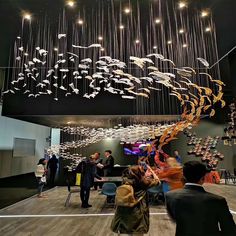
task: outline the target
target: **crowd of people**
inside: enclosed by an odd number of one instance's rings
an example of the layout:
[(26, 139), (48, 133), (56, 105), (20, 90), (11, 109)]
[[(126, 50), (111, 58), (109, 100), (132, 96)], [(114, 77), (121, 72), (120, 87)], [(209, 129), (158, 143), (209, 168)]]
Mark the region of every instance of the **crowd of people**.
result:
[[(165, 184), (165, 202), (167, 211), (172, 220), (176, 223), (176, 236), (217, 236), (224, 235), (231, 236), (236, 235), (236, 227), (225, 198), (205, 191), (202, 185), (208, 171), (205, 165), (197, 161), (190, 161), (182, 165), (182, 160), (177, 150), (174, 153), (174, 157), (171, 157), (162, 150), (156, 150), (156, 154), (154, 158), (155, 164), (152, 168), (147, 157), (143, 157), (138, 160), (138, 164), (130, 167), (124, 170), (122, 176), (122, 184), (128, 185), (132, 186), (132, 192), (133, 198), (137, 200), (135, 204), (131, 206), (127, 206), (117, 205), (115, 213), (111, 225), (111, 230), (116, 233), (121, 234), (126, 234), (138, 236), (142, 236), (149, 231), (149, 203), (147, 191), (151, 187)], [(95, 190), (102, 187), (102, 182), (94, 182), (94, 178), (100, 180), (105, 176), (111, 176), (114, 165), (114, 159), (111, 150), (106, 150), (104, 154), (105, 160), (104, 162), (98, 152), (81, 161), (76, 168), (76, 173), (81, 173), (80, 186), (81, 208), (89, 208), (93, 206), (89, 203), (90, 190), (93, 186)], [(38, 181), (38, 196), (43, 198), (42, 191), (44, 184), (44, 177), (49, 169), (51, 173), (50, 178), (53, 182), (57, 166), (57, 161), (53, 155), (49, 161), (41, 159), (38, 164), (35, 174)]]
[[(172, 191), (168, 191), (165, 195), (166, 201), (166, 208), (169, 215), (176, 224), (176, 236), (230, 236), (236, 235), (236, 227), (232, 216), (230, 212), (225, 198), (208, 192), (202, 187), (207, 170), (205, 165), (197, 161), (189, 161), (183, 165), (183, 175), (185, 184)], [(118, 206), (116, 209), (115, 215), (112, 221), (111, 228), (113, 232), (117, 233), (142, 236), (149, 231), (149, 212), (148, 199), (145, 197), (134, 206), (130, 207)], [(160, 184), (159, 178), (151, 168), (147, 165), (147, 171), (151, 171), (151, 175), (146, 175), (142, 166), (134, 166), (131, 167), (123, 173), (123, 179), (125, 183), (129, 182), (133, 186), (135, 198), (139, 197), (140, 192), (146, 196), (147, 189), (151, 186)]]

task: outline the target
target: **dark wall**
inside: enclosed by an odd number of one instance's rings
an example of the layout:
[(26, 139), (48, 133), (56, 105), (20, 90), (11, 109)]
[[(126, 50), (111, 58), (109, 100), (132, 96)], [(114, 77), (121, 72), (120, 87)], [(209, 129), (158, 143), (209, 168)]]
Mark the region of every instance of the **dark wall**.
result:
[[(199, 125), (191, 130), (191, 132), (195, 132), (198, 138), (199, 137), (204, 138), (208, 136), (214, 137), (215, 136), (222, 136), (224, 135), (224, 131), (223, 131), (225, 127), (223, 124), (219, 124), (208, 121), (203, 120)], [(225, 155), (224, 160), (219, 162), (218, 166), (219, 170), (221, 168), (229, 169), (227, 170), (233, 171), (234, 168), (236, 168), (236, 144), (232, 146), (225, 146), (221, 140), (216, 147), (217, 150), (223, 154)], [(187, 144), (187, 140), (188, 140), (187, 136), (182, 133), (178, 136), (178, 139), (172, 142), (171, 145), (171, 153), (169, 154), (173, 155), (174, 150), (178, 150), (184, 162), (191, 160), (200, 160), (200, 158), (196, 157), (193, 155), (188, 155), (187, 152), (188, 150), (192, 149), (193, 146), (188, 146)]]
[[(233, 96), (236, 97), (236, 48), (229, 56), (229, 57), (230, 73), (231, 77), (233, 92)], [(236, 46), (236, 41), (235, 44)]]

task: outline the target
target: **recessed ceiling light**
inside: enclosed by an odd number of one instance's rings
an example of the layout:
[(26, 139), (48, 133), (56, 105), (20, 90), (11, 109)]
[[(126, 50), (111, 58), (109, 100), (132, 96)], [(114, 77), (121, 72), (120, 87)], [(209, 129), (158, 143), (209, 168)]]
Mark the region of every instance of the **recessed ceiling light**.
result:
[(209, 15), (209, 11), (205, 10), (204, 9), (201, 13), (201, 17), (203, 17), (203, 18), (208, 16)]
[(181, 34), (185, 33), (184, 32), (184, 29), (180, 29), (179, 32)]
[(181, 1), (181, 2), (178, 3), (179, 9), (182, 9), (186, 7), (187, 6), (186, 2)]
[(79, 19), (78, 22), (78, 24), (82, 25), (84, 23), (82, 19)]
[(129, 9), (131, 8), (125, 8), (124, 11), (126, 14), (129, 14), (131, 10)]
[(209, 28), (208, 26), (205, 30), (205, 32), (210, 32), (211, 30), (210, 26)]
[(155, 19), (155, 23), (158, 24), (162, 23), (161, 22), (160, 18), (156, 18), (158, 19)]
[(103, 39), (102, 35), (101, 37), (100, 35), (98, 38), (99, 41), (102, 41)]
[(27, 20), (31, 20), (31, 14), (27, 13), (24, 13), (23, 16), (23, 18)]
[(140, 42), (139, 38), (138, 40), (137, 38), (135, 41), (136, 44), (139, 44)]
[(75, 6), (75, 2), (73, 1), (67, 1), (66, 5), (70, 7), (74, 7)]
[(124, 25), (120, 25), (119, 27), (120, 29), (124, 29)]

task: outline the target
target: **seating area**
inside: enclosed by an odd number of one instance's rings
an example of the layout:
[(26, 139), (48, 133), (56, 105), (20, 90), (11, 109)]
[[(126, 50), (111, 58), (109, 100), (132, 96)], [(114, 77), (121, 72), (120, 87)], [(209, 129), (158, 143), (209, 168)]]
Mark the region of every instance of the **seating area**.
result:
[(110, 205), (115, 206), (115, 199), (116, 191), (117, 187), (116, 184), (112, 183), (104, 183), (102, 186), (101, 194), (105, 195), (106, 197), (106, 205)]

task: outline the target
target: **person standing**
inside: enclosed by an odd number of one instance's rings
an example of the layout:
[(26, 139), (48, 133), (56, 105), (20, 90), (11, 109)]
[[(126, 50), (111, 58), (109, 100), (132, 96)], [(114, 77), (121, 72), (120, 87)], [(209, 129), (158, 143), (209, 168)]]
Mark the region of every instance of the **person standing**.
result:
[(140, 166), (133, 166), (123, 171), (123, 177), (122, 175), (123, 180), (123, 184), (131, 185), (134, 191), (134, 198), (138, 201), (135, 205), (131, 207), (125, 206), (117, 206), (116, 209), (115, 215), (112, 221), (111, 230), (116, 233), (133, 235), (138, 236), (142, 236), (149, 231), (149, 206), (147, 193), (147, 189), (160, 183), (159, 179), (149, 166), (147, 166), (148, 170), (153, 174), (148, 178), (146, 177), (144, 169)]
[(183, 169), (183, 173), (186, 183), (184, 188), (172, 191), (166, 193), (166, 204), (167, 210), (170, 216), (176, 223), (176, 236), (236, 236), (236, 227), (232, 216), (230, 212), (225, 198), (205, 191), (202, 185), (204, 182), (204, 178), (207, 171), (206, 166), (197, 161), (190, 161), (185, 163)]
[(94, 177), (100, 179), (102, 178), (95, 173), (95, 169), (96, 167), (93, 159), (92, 156), (90, 157), (85, 159), (80, 162), (77, 167), (76, 170), (77, 173), (81, 173), (81, 177), (80, 188), (81, 188), (80, 192), (80, 196), (82, 204), (81, 207), (84, 208), (88, 208), (93, 206), (89, 204), (90, 188), (93, 186), (94, 182)]
[(55, 178), (58, 166), (58, 160), (55, 154), (53, 154), (51, 158), (49, 160), (47, 166), (48, 171), (49, 169), (49, 184), (52, 186), (54, 186)]
[(46, 168), (47, 160), (45, 158), (41, 158), (38, 163), (37, 166), (35, 173), (36, 178), (38, 183), (38, 195), (36, 195), (40, 198), (44, 197), (46, 196), (42, 194), (42, 192), (43, 188), (46, 182), (46, 172), (47, 172)]
[[(100, 163), (102, 166), (102, 159), (100, 158), (100, 154), (99, 152), (95, 152), (93, 155), (94, 162), (96, 166), (96, 169), (95, 170), (97, 175), (101, 177), (105, 175), (104, 174), (103, 169), (99, 167)], [(98, 185), (100, 189), (102, 188), (102, 184), (104, 183), (100, 183), (96, 182), (94, 184), (94, 189), (97, 190)]]
[(169, 157), (166, 161), (167, 165), (168, 163), (168, 168), (159, 172), (158, 176), (161, 180), (166, 181), (162, 184), (166, 184), (169, 186), (165, 186), (167, 191), (169, 189), (172, 190), (182, 188), (183, 188), (184, 185), (183, 180), (183, 171), (182, 166), (178, 163), (176, 159), (172, 157)]
[(114, 164), (114, 159), (112, 155), (111, 156), (112, 152), (111, 150), (106, 150), (105, 152), (105, 156), (106, 160), (102, 168), (104, 171), (104, 176), (112, 176), (112, 171)]

